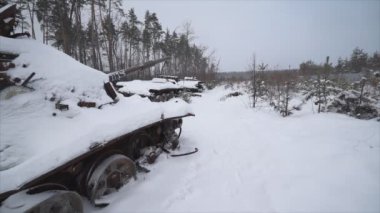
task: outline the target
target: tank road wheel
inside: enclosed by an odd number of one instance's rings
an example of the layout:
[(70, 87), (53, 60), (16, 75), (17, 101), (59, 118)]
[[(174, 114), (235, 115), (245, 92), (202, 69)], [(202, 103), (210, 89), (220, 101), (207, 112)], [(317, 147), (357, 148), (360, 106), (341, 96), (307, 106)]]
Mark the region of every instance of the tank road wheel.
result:
[(86, 185), (87, 191), (87, 195), (91, 202), (95, 203), (96, 200), (101, 198), (106, 195), (112, 193), (116, 191), (129, 182), (132, 177), (136, 179), (136, 167), (133, 161), (129, 158), (121, 154), (115, 154), (110, 156), (105, 159), (98, 165), (92, 171), (88, 176)]
[(40, 213), (82, 213), (83, 211), (82, 200), (80, 195), (73, 191), (57, 190), (51, 190), (30, 194), (28, 190), (25, 190), (14, 194), (5, 200), (0, 207), (0, 212), (17, 212)]
[(29, 212), (37, 212), (56, 213), (70, 213), (74, 212), (78, 213), (83, 212), (82, 202), (80, 197), (77, 193), (69, 191), (64, 191), (58, 193), (47, 201), (43, 202), (39, 207), (35, 209), (36, 211), (33, 210)]

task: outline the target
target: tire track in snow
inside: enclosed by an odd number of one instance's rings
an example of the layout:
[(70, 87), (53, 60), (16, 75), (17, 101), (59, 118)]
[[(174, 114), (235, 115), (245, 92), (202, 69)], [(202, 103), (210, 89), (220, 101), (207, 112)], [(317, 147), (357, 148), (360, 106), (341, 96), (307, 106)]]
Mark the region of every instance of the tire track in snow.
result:
[[(251, 127), (248, 122), (244, 120), (245, 115), (240, 113), (233, 113), (237, 109), (241, 109), (242, 107), (229, 106), (215, 98), (209, 97), (205, 94), (203, 99), (193, 101), (193, 106), (196, 116), (194, 119), (184, 122), (184, 138), (195, 143), (194, 145), (200, 148), (199, 156), (195, 159), (191, 159), (193, 162), (187, 171), (190, 175), (186, 176), (181, 183), (181, 188), (165, 202), (165, 209), (172, 211), (178, 211), (183, 210), (183, 206), (193, 206), (191, 211), (218, 211), (235, 210), (251, 211), (254, 209), (262, 209), (268, 211), (272, 211), (270, 198), (267, 194), (266, 185), (264, 181), (257, 176), (251, 176), (251, 170), (255, 170), (254, 165), (249, 158), (243, 160), (241, 156), (248, 156), (256, 152), (251, 149), (255, 143), (252, 143), (251, 131)], [(205, 205), (201, 206), (197, 205), (198, 198), (203, 196)], [(256, 181), (255, 187), (245, 187), (253, 181)], [(240, 199), (246, 195), (251, 194), (252, 198), (244, 199)], [(209, 180), (216, 177), (220, 177), (223, 181), (217, 180)], [(242, 104), (241, 100), (237, 100), (238, 104)], [(246, 140), (237, 140), (237, 138), (242, 138)]]

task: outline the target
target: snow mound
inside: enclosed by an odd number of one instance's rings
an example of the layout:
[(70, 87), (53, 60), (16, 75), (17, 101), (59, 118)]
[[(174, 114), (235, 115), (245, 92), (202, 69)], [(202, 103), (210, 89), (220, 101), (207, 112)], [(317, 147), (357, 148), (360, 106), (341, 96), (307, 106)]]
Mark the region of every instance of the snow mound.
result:
[(41, 90), (46, 91), (47, 95), (59, 95), (61, 99), (70, 98), (74, 96), (84, 99), (95, 99), (99, 101), (110, 101), (110, 100), (103, 89), (103, 83), (108, 81), (108, 76), (101, 72), (79, 63), (74, 59), (67, 55), (55, 49), (45, 45), (41, 45), (38, 41), (26, 39), (11, 39), (3, 37), (0, 37), (0, 50), (6, 52), (15, 53), (20, 55), (14, 61), (16, 68), (9, 71), (8, 74), (13, 78), (17, 77), (23, 79), (25, 79), (33, 72), (37, 73), (31, 81), (34, 81), (33, 86), (36, 90)]

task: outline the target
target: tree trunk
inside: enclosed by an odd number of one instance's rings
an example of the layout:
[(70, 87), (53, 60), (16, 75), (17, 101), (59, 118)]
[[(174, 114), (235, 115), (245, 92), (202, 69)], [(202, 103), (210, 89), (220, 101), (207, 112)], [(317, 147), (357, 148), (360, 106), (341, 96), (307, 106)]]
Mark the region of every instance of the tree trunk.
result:
[[(35, 39), (36, 39), (35, 37), (34, 22), (34, 18), (35, 4), (35, 0), (31, 0), (30, 2), (27, 2), (27, 6), (28, 10), (31, 23), (32, 38)], [(31, 2), (32, 6), (31, 8), (30, 4)]]
[(114, 59), (113, 52), (113, 38), (111, 28), (112, 21), (111, 18), (111, 0), (109, 0), (108, 17), (108, 28), (109, 28), (107, 33), (108, 47), (108, 55), (109, 67), (110, 71), (114, 71), (114, 62), (113, 57)]
[(253, 100), (252, 107), (255, 108), (256, 104), (256, 94), (257, 90), (256, 79), (256, 73), (255, 68), (256, 62), (255, 57), (254, 55), (253, 62), (253, 68), (252, 72), (253, 76), (253, 80), (252, 84), (253, 90), (253, 96), (252, 94)]
[(97, 39), (95, 26), (96, 26), (95, 8), (95, 0), (92, 0), (91, 3), (91, 31), (90, 35), (91, 39), (91, 50), (92, 54), (91, 55), (93, 67), (96, 69), (99, 69), (97, 57), (96, 48), (96, 43), (97, 43), (96, 39)]
[[(100, 37), (99, 39), (97, 24), (95, 24), (96, 35), (97, 39), (97, 50), (99, 62), (99, 69), (102, 71), (104, 71), (102, 61), (102, 56), (100, 48)], [(100, 3), (98, 5), (100, 19), (100, 23), (103, 19), (102, 18), (102, 13)]]

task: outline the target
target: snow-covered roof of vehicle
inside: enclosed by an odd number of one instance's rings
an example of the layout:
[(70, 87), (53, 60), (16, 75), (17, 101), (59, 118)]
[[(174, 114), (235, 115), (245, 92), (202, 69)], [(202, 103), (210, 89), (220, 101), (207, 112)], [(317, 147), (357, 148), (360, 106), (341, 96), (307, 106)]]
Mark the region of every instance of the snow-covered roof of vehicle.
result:
[(141, 95), (148, 96), (151, 94), (150, 90), (154, 90), (175, 89), (180, 89), (180, 86), (174, 82), (170, 80), (162, 78), (154, 78), (151, 80), (135, 80), (131, 81), (119, 82), (118, 81), (117, 86), (120, 86), (119, 91), (125, 93), (129, 93)]
[(188, 80), (186, 81), (190, 80), (194, 81), (198, 81), (196, 77), (184, 77), (184, 80)]
[[(0, 51), (20, 54), (13, 62), (17, 66), (6, 73), (12, 78), (26, 79), (33, 72), (37, 73), (28, 85), (34, 89), (12, 97), (9, 95), (15, 87), (9, 87), (1, 91), (0, 112), (0, 193), (10, 190), (17, 189), (22, 185), (88, 151), (90, 146), (96, 143), (104, 143), (116, 137), (161, 120), (162, 116), (166, 118), (188, 115), (192, 111), (185, 102), (179, 99), (173, 99), (167, 102), (159, 103), (152, 103), (148, 99), (137, 96), (126, 98), (118, 93), (119, 101), (113, 105), (106, 105), (102, 109), (94, 108), (82, 108), (76, 105), (80, 101), (88, 101), (95, 102), (97, 106), (113, 101), (107, 95), (103, 88), (103, 84), (108, 81), (108, 75), (79, 63), (62, 52), (33, 40), (11, 39), (0, 36)], [(68, 111), (59, 111), (54, 107), (57, 99), (70, 106)]]
[(4, 12), (6, 10), (15, 5), (16, 4), (8, 4), (0, 8), (0, 13)]
[(183, 88), (195, 89), (199, 88), (196, 86), (201, 82), (197, 80), (182, 80), (178, 82), (178, 85)]

